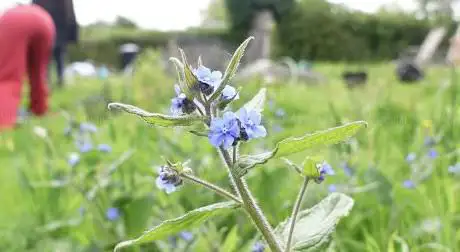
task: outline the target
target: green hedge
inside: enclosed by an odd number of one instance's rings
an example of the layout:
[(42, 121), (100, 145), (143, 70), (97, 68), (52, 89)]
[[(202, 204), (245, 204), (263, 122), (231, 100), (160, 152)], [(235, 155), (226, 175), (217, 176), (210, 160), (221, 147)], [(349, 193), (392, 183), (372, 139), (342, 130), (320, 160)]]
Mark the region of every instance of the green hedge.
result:
[(148, 48), (157, 49), (163, 47), (165, 47), (170, 39), (175, 38), (181, 41), (198, 38), (203, 38), (207, 37), (212, 38), (216, 38), (222, 40), (228, 40), (228, 35), (226, 31), (216, 30), (190, 30), (186, 32), (170, 32), (148, 31), (141, 31), (112, 28), (113, 30), (107, 33), (103, 30), (87, 31), (83, 31), (83, 35), (81, 41), (76, 45), (70, 45), (68, 59), (70, 61), (79, 61), (89, 59), (95, 62), (107, 64), (117, 67), (119, 63), (119, 47), (125, 43), (136, 43), (142, 48)]
[[(302, 59), (321, 61), (373, 61), (394, 59), (409, 46), (419, 46), (432, 27), (428, 22), (416, 19), (412, 16), (401, 14), (372, 15), (348, 10), (336, 5), (328, 3), (322, 0), (304, 0), (299, 2), (290, 10), (288, 14), (280, 18), (274, 37), (273, 55), (276, 57), (289, 56), (297, 60)], [(230, 41), (230, 47), (236, 47), (235, 37), (231, 37), (233, 33), (225, 30), (190, 30), (186, 32), (173, 32), (139, 31), (127, 29), (122, 29), (106, 28), (108, 29), (83, 30), (82, 40), (78, 46), (71, 46), (69, 54), (72, 61), (90, 59), (96, 62), (117, 66), (119, 61), (118, 49), (121, 44), (129, 42), (137, 43), (143, 48), (157, 48), (165, 46), (170, 38), (179, 38), (179, 45), (188, 39), (207, 37), (226, 41)], [(455, 24), (450, 27), (450, 33), (454, 32)], [(443, 44), (444, 48), (447, 44), (448, 35)], [(229, 52), (233, 48), (226, 48)]]
[[(412, 16), (403, 14), (371, 15), (360, 12), (347, 10), (340, 6), (328, 3), (321, 0), (309, 0), (298, 3), (296, 7), (291, 9), (290, 13), (282, 18), (277, 28), (277, 36), (275, 37), (274, 56), (289, 56), (295, 59), (304, 59), (326, 61), (366, 61), (394, 59), (409, 46), (416, 46), (420, 45), (432, 27), (427, 21), (419, 20)], [(448, 38), (447, 36), (443, 45), (445, 46)], [(453, 24), (450, 33), (454, 30)]]

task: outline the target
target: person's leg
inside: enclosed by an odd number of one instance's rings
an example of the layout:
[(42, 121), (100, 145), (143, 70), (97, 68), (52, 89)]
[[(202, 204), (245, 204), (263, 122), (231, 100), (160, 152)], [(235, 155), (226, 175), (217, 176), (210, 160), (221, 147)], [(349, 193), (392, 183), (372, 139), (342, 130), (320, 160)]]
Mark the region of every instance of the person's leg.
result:
[(64, 61), (65, 49), (65, 45), (56, 45), (53, 51), (56, 67), (58, 83), (59, 88), (60, 87), (62, 87), (64, 83), (63, 75), (64, 69)]

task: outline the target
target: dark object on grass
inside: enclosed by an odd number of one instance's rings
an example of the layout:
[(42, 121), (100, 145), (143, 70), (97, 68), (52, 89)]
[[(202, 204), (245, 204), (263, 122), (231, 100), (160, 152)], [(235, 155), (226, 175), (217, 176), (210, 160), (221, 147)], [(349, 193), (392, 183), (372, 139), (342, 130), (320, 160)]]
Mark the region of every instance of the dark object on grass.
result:
[(125, 70), (134, 63), (139, 51), (139, 47), (135, 44), (131, 43), (127, 43), (129, 44), (124, 44), (120, 46), (121, 65), (121, 69), (124, 70)]
[(362, 71), (350, 72), (352, 71), (347, 71), (342, 74), (342, 78), (346, 83), (349, 88), (352, 88), (358, 86), (363, 85), (367, 82), (368, 76), (367, 72)]
[(397, 69), (397, 73), (398, 79), (402, 82), (406, 84), (410, 83), (414, 83), (419, 81), (423, 79), (424, 75), (423, 70), (413, 62), (403, 62), (398, 64)]

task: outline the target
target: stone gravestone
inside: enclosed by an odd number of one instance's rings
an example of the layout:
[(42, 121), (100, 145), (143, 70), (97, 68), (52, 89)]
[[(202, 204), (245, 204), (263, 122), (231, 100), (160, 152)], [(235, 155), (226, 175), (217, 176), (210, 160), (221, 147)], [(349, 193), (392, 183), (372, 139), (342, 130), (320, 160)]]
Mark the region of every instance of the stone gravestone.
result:
[(271, 11), (267, 10), (263, 10), (258, 12), (255, 16), (250, 33), (254, 38), (250, 43), (246, 51), (243, 61), (244, 65), (235, 78), (240, 79), (248, 78), (256, 76), (260, 76), (268, 82), (271, 82), (276, 79), (286, 79), (288, 78), (294, 81), (301, 79), (310, 81), (312, 80), (317, 81), (322, 78), (322, 77), (306, 69), (298, 69), (297, 65), (290, 64), (291, 61), (274, 62), (270, 60), (271, 42), (271, 37), (275, 22)]
[(436, 51), (446, 34), (447, 30), (443, 27), (439, 27), (430, 31), (426, 38), (422, 44), (415, 58), (414, 62), (420, 67), (422, 67), (429, 63)]
[(451, 43), (450, 47), (447, 54), (447, 62), (456, 66), (460, 65), (460, 25), (459, 25), (455, 34), (451, 39), (450, 43)]
[(405, 55), (405, 57), (401, 59), (397, 66), (396, 73), (400, 81), (404, 83), (413, 83), (423, 79), (424, 75), (423, 68), (430, 62), (446, 33), (446, 29), (444, 27), (440, 27), (430, 31), (417, 52), (414, 59), (410, 59), (410, 55)]

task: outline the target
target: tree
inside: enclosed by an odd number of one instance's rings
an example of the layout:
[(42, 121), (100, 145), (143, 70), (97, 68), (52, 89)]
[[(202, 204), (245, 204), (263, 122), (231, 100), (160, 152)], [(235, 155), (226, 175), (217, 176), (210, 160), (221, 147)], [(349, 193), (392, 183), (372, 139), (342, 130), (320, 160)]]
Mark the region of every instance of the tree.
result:
[(137, 29), (137, 24), (131, 20), (125, 17), (121, 16), (117, 16), (117, 17), (114, 24), (117, 27), (128, 28)]
[(460, 1), (458, 0), (417, 0), (418, 6), (420, 11), (424, 18), (429, 19), (436, 23), (450, 23), (454, 18), (454, 5)]
[(290, 11), (292, 7), (296, 0), (225, 0), (226, 6), (231, 27), (232, 38), (236, 39), (238, 41), (242, 41), (247, 36), (256, 13), (262, 10), (270, 10), (274, 16), (275, 20), (278, 22)]
[(202, 25), (206, 25), (209, 23), (218, 23), (227, 24), (228, 18), (227, 9), (225, 8), (225, 4), (224, 0), (212, 0), (209, 5), (207, 9), (202, 13), (203, 17)]

